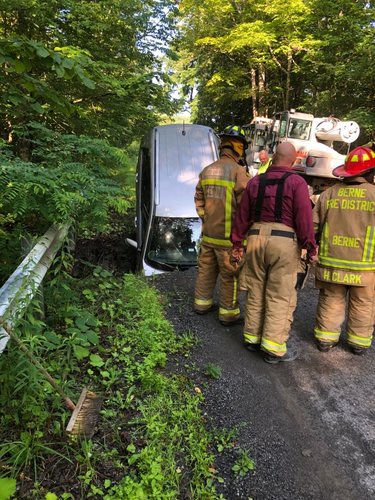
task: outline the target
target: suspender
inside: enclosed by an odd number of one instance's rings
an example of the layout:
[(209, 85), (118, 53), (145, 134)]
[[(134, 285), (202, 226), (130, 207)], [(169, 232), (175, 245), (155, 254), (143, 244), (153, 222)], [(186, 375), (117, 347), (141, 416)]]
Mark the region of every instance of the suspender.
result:
[(267, 179), (267, 172), (259, 175), (259, 186), (257, 198), (255, 208), (255, 222), (260, 222), (261, 210), (263, 205), (266, 186), (271, 185), (277, 185), (276, 197), (275, 204), (275, 222), (281, 222), (282, 208), (282, 201), (284, 185), (286, 178), (295, 173), (291, 172), (286, 172), (281, 178), (277, 179)]

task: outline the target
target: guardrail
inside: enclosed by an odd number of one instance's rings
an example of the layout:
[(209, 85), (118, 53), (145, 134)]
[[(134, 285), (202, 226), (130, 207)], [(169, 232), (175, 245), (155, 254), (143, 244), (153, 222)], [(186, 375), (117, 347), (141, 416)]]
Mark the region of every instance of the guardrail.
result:
[(2, 287), (0, 290), (0, 355), (4, 350), (9, 339), (9, 335), (1, 325), (2, 324), (11, 329), (22, 317), (40, 285), (51, 264), (67, 235), (69, 228), (68, 224), (59, 226), (53, 226), (47, 230)]

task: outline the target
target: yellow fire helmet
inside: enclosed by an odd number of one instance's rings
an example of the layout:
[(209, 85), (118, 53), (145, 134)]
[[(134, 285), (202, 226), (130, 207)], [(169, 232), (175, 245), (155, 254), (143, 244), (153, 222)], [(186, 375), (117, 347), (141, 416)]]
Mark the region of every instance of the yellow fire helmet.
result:
[(231, 125), (226, 127), (225, 127), (223, 131), (218, 134), (218, 135), (221, 139), (230, 138), (234, 138), (238, 139), (244, 143), (245, 149), (248, 145), (245, 134), (245, 132), (243, 128), (237, 125)]
[(221, 140), (220, 147), (221, 148), (228, 147), (234, 150), (236, 154), (241, 158), (244, 154), (244, 144), (241, 140), (233, 138), (225, 137)]

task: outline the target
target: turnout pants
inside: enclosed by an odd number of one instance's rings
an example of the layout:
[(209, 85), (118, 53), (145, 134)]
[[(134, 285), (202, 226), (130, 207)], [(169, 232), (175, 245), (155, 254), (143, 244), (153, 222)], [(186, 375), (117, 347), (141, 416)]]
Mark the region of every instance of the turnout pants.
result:
[(349, 344), (355, 347), (368, 348), (371, 346), (374, 326), (375, 304), (374, 299), (375, 273), (373, 273), (372, 280), (372, 284), (363, 287), (324, 282), (316, 279), (316, 287), (320, 289), (314, 333), (316, 340), (330, 344), (338, 342), (340, 336), (342, 324), (344, 323), (346, 315), (346, 304), (347, 306), (347, 316), (346, 339)]
[(240, 314), (240, 310), (237, 295), (237, 285), (238, 279), (224, 267), (224, 255), (227, 249), (215, 248), (202, 244), (200, 250), (198, 265), (198, 274), (195, 289), (195, 293), (194, 308), (196, 312), (205, 312), (212, 308), (213, 304), (213, 294), (216, 284), (217, 279), (219, 276), (219, 320), (223, 322), (231, 322), (237, 320)]
[(296, 282), (300, 261), (301, 252), (293, 229), (280, 223), (254, 223), (249, 231), (245, 265), (246, 269), (245, 275), (247, 296), (244, 336), (245, 343), (260, 344), (262, 349), (276, 356), (283, 356), (287, 350), (286, 343), (289, 337), (291, 325), (297, 301)]

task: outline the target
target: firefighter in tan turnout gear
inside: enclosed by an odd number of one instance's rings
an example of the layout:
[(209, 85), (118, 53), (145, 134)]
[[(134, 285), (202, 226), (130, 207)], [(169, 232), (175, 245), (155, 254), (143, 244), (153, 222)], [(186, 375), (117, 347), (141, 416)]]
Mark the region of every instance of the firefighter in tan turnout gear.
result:
[(229, 325), (237, 321), (240, 315), (240, 310), (238, 300), (238, 276), (229, 270), (225, 260), (231, 247), (230, 236), (234, 215), (243, 192), (250, 178), (244, 166), (247, 143), (243, 129), (238, 126), (227, 126), (220, 135), (220, 159), (206, 167), (200, 174), (194, 198), (197, 212), (202, 221), (202, 235), (198, 266), (198, 272), (195, 290), (194, 309), (196, 313), (201, 314), (209, 312), (213, 307), (213, 294), (218, 276), (220, 276), (219, 285), (219, 319), (222, 324)]
[(320, 241), (318, 263), (316, 267), (316, 287), (320, 290), (314, 334), (319, 350), (325, 352), (336, 346), (339, 340), (342, 325), (345, 319), (346, 303), (348, 301), (348, 313), (346, 331), (346, 340), (354, 354), (364, 354), (371, 344), (374, 324), (375, 250), (375, 185), (373, 184), (375, 168), (375, 152), (368, 148), (358, 147), (347, 156), (344, 165), (333, 170), (333, 174), (343, 178), (343, 182), (338, 183), (322, 193), (314, 209), (313, 215), (315, 230)]
[(245, 267), (245, 276), (247, 295), (244, 335), (245, 348), (252, 351), (261, 350), (265, 352), (264, 361), (274, 364), (283, 361), (293, 361), (298, 353), (296, 349), (287, 344), (297, 300), (297, 277), (300, 267), (301, 249), (306, 249), (309, 262), (316, 258), (316, 245), (314, 235), (312, 212), (307, 185), (304, 179), (291, 171), (296, 155), (296, 151), (292, 143), (284, 142), (278, 146), (266, 173), (255, 176), (248, 184), (235, 217), (231, 237), (233, 244), (232, 257), (240, 257), (243, 252), (242, 242), (247, 235), (247, 243)]

